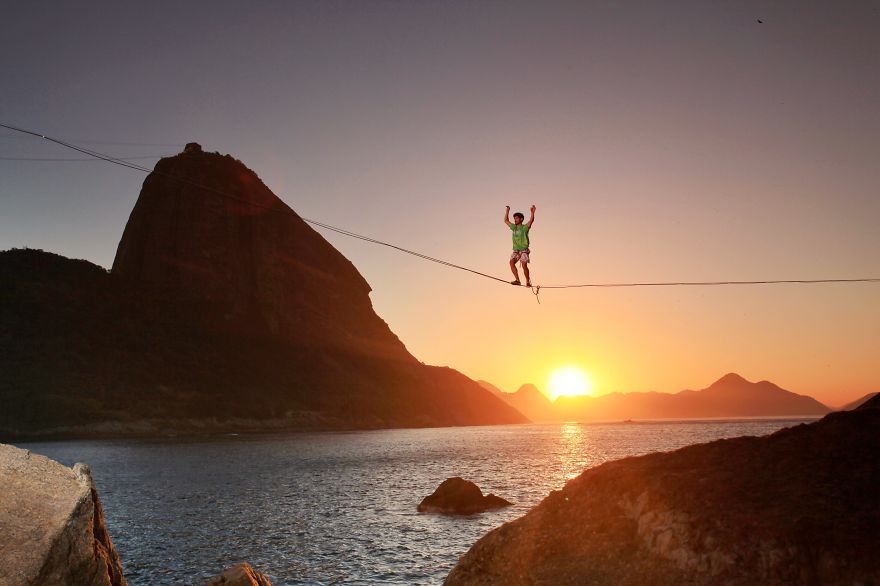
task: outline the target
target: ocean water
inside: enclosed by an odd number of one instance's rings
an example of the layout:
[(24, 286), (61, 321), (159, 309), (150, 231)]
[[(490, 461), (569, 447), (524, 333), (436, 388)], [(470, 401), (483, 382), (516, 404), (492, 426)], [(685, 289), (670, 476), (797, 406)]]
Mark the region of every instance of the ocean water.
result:
[[(70, 465), (81, 461), (89, 464), (103, 503), (110, 534), (120, 554), (127, 579), (133, 585), (201, 584), (235, 562), (248, 561), (277, 584), (439, 584), (469, 546), (489, 530), (522, 515), (549, 493), (585, 469), (610, 460), (729, 437), (767, 434), (803, 420), (763, 420), (604, 424), (567, 424), (393, 430), (337, 433), (307, 433), (276, 436), (228, 436), (206, 440), (151, 440), (44, 442), (18, 445)], [(516, 504), (506, 509), (467, 517), (451, 517), (416, 513), (417, 503), (450, 476), (462, 476)]]

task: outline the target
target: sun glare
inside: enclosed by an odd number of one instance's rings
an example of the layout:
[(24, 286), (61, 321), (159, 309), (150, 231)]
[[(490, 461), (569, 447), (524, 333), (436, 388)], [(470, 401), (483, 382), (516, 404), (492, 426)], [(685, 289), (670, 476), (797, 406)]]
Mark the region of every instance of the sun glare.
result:
[(592, 384), (588, 376), (581, 370), (575, 367), (563, 367), (553, 371), (549, 379), (548, 388), (551, 399), (554, 400), (561, 396), (575, 396), (590, 395), (593, 388)]

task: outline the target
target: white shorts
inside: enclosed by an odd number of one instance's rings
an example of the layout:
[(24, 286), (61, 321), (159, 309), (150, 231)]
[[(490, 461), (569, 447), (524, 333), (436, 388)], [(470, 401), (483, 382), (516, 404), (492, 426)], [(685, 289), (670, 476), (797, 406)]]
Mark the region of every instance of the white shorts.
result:
[(511, 255), (510, 260), (514, 262), (521, 262), (525, 264), (530, 262), (529, 256), (530, 252), (528, 248), (524, 250), (518, 251), (514, 250)]

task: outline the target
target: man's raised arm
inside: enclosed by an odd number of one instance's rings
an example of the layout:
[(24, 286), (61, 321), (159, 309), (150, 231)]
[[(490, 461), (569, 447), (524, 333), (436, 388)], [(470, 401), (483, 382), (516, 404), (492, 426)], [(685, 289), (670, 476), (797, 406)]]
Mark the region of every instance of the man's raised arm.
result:
[(510, 222), (509, 217), (510, 206), (506, 206), (506, 208), (504, 216), (504, 220), (505, 225), (510, 226)]
[(530, 209), (530, 218), (528, 222), (527, 221), (527, 226), (530, 228), (534, 221), (535, 217), (536, 206), (533, 204)]

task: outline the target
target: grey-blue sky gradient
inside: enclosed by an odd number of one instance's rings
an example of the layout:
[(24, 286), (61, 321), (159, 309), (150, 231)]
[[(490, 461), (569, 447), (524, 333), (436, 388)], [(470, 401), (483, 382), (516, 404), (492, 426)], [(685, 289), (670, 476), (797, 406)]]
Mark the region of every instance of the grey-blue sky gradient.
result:
[[(239, 157), (298, 213), (505, 277), (510, 238), (500, 221), (505, 203), (523, 211), (536, 202), (533, 272), (538, 283), (880, 276), (880, 165), (880, 5), (876, 2), (132, 2), (44, 3), (11, 1), (2, 4), (0, 120), (70, 140), (145, 144), (85, 144), (118, 157), (175, 153), (188, 141)], [(330, 234), (326, 237), (358, 266), (373, 286), (374, 306), (417, 356), (511, 388), (529, 380), (542, 386), (552, 368), (573, 363), (592, 373), (598, 392), (701, 387), (730, 369), (756, 379), (765, 378), (836, 404), (880, 387), (875, 351), (880, 345), (880, 287), (869, 285), (717, 290), (546, 292), (539, 307), (528, 293)], [(29, 245), (108, 266), (144, 176), (99, 162), (0, 161), (0, 249)], [(0, 158), (79, 156), (5, 131), (0, 133)]]

